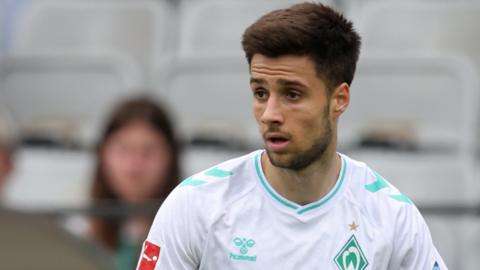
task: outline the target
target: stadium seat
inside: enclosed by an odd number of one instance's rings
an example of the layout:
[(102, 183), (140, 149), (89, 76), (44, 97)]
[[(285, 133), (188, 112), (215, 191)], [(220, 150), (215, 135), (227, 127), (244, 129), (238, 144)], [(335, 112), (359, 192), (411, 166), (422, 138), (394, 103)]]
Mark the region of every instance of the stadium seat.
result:
[(478, 211), (476, 211), (477, 215), (473, 216), (465, 217), (466, 221), (466, 224), (463, 228), (463, 234), (465, 238), (464, 244), (459, 248), (464, 252), (458, 258), (463, 261), (462, 267), (457, 269), (472, 269), (476, 267), (480, 264), (480, 259), (478, 255), (480, 254), (480, 220), (478, 215)]
[(56, 210), (87, 207), (89, 203), (89, 197), (94, 166), (94, 158), (89, 151), (35, 148), (22, 147), (15, 157), (15, 161), (16, 167), (14, 173), (7, 183), (5, 194), (4, 203), (11, 208), (19, 210), (35, 211)]
[(474, 244), (476, 236), (478, 239), (478, 221), (467, 216), (457, 215), (426, 215), (422, 213), (424, 216), (429, 228), (435, 245), (449, 269), (470, 269), (475, 268), (477, 264), (471, 262), (478, 260), (478, 244)]
[(236, 150), (224, 149), (216, 147), (200, 147), (188, 145), (182, 149), (181, 158), (181, 162), (183, 170), (185, 177), (187, 177), (197, 173), (205, 170), (211, 167), (219, 164), (230, 159), (236, 158), (244, 155), (249, 153), (251, 149), (247, 150)]
[(478, 185), (474, 180), (474, 133), (479, 99), (477, 95), (478, 84), (474, 66), (465, 59), (445, 56), (439, 57), (428, 57), (416, 55), (399, 55), (395, 56), (377, 55), (365, 55), (360, 61), (355, 79), (351, 88), (351, 100), (349, 108), (340, 119), (339, 134), (339, 145), (349, 155), (368, 164), (420, 205), (452, 204), (471, 205), (480, 200)]
[(175, 13), (170, 3), (166, 1), (140, 0), (135, 1), (119, 0), (77, 0), (69, 1), (47, 0), (31, 1), (26, 7), (17, 21), (12, 48), (13, 54), (18, 55), (47, 54), (60, 51), (70, 53), (92, 55), (100, 57), (106, 53), (114, 53), (123, 55), (142, 67), (147, 83), (150, 75), (160, 66), (171, 60), (171, 50), (174, 46), (176, 23)]
[(105, 114), (116, 101), (139, 90), (138, 86), (141, 81), (137, 67), (126, 60), (105, 54), (102, 58), (74, 57), (67, 55), (60, 55), (44, 57), (38, 56), (19, 56), (0, 59), (0, 95), (3, 102), (9, 106), (23, 134), (42, 135), (54, 136), (58, 139), (66, 139), (77, 143), (90, 145)]
[(357, 26), (362, 36), (365, 51), (377, 51), (381, 50), (398, 51), (420, 51), (424, 54), (430, 54), (446, 52), (450, 54), (455, 53), (467, 56), (480, 66), (480, 54), (478, 50), (480, 46), (480, 33), (475, 27), (480, 24), (480, 4), (475, 1), (380, 1), (365, 6), (359, 15)]
[(187, 140), (206, 138), (210, 140), (215, 140), (258, 145), (260, 138), (252, 110), (252, 96), (249, 84), (249, 77), (248, 66), (245, 60), (235, 58), (227, 59), (228, 58), (214, 60), (207, 58), (179, 62), (174, 67), (167, 83), (167, 91), (159, 93), (170, 105), (182, 136)]
[[(476, 27), (480, 22), (480, 4), (476, 1), (384, 1), (372, 2), (359, 9), (352, 8), (350, 14), (359, 14), (355, 17), (356, 24), (363, 38), (364, 52), (381, 52), (395, 55), (407, 52), (425, 55), (459, 55), (467, 58), (477, 66), (476, 75), (477, 79), (480, 74), (480, 54), (478, 49), (480, 45), (480, 34)], [(479, 253), (480, 249), (480, 234), (477, 215), (474, 221), (461, 228), (456, 228), (436, 233), (433, 225), (432, 234), (440, 235), (440, 238), (449, 238), (448, 234), (461, 237), (465, 231), (470, 232), (467, 241), (445, 244), (443, 250), (446, 254), (448, 263), (448, 257), (455, 257), (453, 264), (447, 264), (453, 269), (465, 269), (476, 268), (480, 263)], [(480, 172), (478, 164), (478, 149), (480, 149), (480, 141), (478, 137), (480, 126), (478, 110), (470, 113), (477, 118), (477, 122), (468, 121), (471, 126), (470, 133), (474, 140), (471, 149), (477, 149), (476, 161), (462, 167), (470, 167), (469, 171), (473, 171), (473, 184), (468, 185), (473, 188), (477, 205), (479, 198)], [(434, 111), (438, 108), (449, 108), (448, 111), (458, 112), (461, 108), (454, 109), (448, 107), (459, 103), (455, 102), (442, 103), (448, 100), (439, 95), (430, 106), (426, 106)], [(456, 187), (452, 187), (460, 197), (472, 195), (471, 191), (462, 192)], [(443, 120), (444, 116), (438, 112), (438, 120)], [(480, 97), (471, 97), (476, 99), (469, 104), (478, 102)], [(458, 135), (464, 134), (465, 129), (459, 129)], [(432, 191), (437, 194), (438, 190), (436, 184)], [(463, 117), (470, 118), (464, 114), (461, 121), (466, 123)], [(473, 91), (478, 92), (480, 88), (478, 87)], [(443, 170), (441, 165), (436, 168)], [(456, 183), (457, 179), (449, 181)], [(456, 246), (455, 250), (450, 248)], [(443, 222), (439, 221), (437, 225)]]
[(472, 158), (462, 158), (449, 153), (406, 153), (399, 151), (387, 150), (357, 149), (346, 153), (354, 159), (364, 162), (381, 175), (419, 206), (443, 206), (447, 205), (472, 206), (480, 201), (478, 190), (478, 184), (474, 180), (474, 174)]
[[(414, 53), (398, 51), (394, 54), (368, 52), (361, 58), (351, 90), (351, 102), (347, 112), (340, 118), (339, 136), (340, 144), (348, 155), (366, 163), (421, 207), (475, 207), (480, 200), (478, 182), (475, 178), (474, 154), (473, 147), (478, 104), (478, 82), (474, 65), (465, 59), (447, 55), (437, 56), (424, 56), (420, 53)], [(473, 239), (479, 235), (478, 229), (467, 215), (426, 215), (426, 219), (436, 246), (450, 269), (468, 269), (474, 267), (479, 248)]]
[(366, 53), (360, 60), (351, 89), (351, 99), (349, 108), (340, 120), (339, 142), (345, 147), (358, 144), (371, 137), (381, 137), (385, 140), (390, 140), (394, 143), (405, 143), (425, 149), (430, 149), (453, 152), (462, 155), (472, 153), (475, 137), (475, 125), (478, 121), (477, 112), (479, 101), (478, 92), (479, 86), (475, 66), (463, 58), (445, 55), (428, 57), (420, 54), (399, 53), (395, 55)]
[[(265, 0), (259, 1), (229, 1), (209, 0), (207, 1), (183, 1), (180, 7), (180, 57), (194, 57), (198, 55), (220, 56), (229, 55), (233, 55), (239, 58), (244, 58), (243, 52), (241, 48), (241, 41), (242, 35), (246, 28), (260, 17), (270, 11), (280, 8), (284, 8), (294, 3), (303, 2), (293, 0), (269, 1)], [(321, 1), (332, 4), (334, 1)]]
[(5, 1), (0, 1), (0, 56), (4, 55), (6, 50), (7, 44), (8, 40), (6, 31), (7, 27), (7, 9)]

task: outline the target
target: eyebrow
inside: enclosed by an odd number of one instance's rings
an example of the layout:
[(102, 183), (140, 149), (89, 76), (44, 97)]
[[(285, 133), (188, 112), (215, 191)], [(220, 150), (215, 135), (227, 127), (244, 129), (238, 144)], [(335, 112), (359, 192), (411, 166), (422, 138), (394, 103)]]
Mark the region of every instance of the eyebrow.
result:
[(280, 85), (285, 86), (293, 86), (306, 87), (306, 85), (300, 81), (296, 80), (291, 80), (279, 79), (278, 82)]
[[(277, 83), (283, 86), (293, 86), (306, 87), (306, 85), (300, 81), (296, 80), (291, 80), (279, 79)], [(250, 84), (258, 84), (262, 85), (267, 83), (266, 82), (264, 79), (255, 78), (251, 78), (250, 80)]]
[(266, 84), (266, 81), (262, 79), (255, 78), (251, 78), (250, 80), (250, 84), (255, 84), (253, 83), (260, 84)]

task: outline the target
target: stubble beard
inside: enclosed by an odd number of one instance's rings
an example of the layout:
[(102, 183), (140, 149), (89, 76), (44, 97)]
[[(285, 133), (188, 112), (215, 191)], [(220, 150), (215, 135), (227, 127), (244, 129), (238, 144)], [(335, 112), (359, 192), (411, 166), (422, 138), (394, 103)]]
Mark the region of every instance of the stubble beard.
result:
[(271, 164), (277, 167), (290, 170), (296, 171), (300, 171), (308, 167), (315, 162), (323, 159), (327, 150), (331, 143), (333, 134), (332, 130), (332, 126), (328, 119), (328, 110), (323, 119), (324, 122), (323, 133), (318, 137), (314, 140), (312, 146), (307, 150), (297, 154), (288, 160), (284, 161), (275, 159), (274, 154), (267, 149), (266, 152)]

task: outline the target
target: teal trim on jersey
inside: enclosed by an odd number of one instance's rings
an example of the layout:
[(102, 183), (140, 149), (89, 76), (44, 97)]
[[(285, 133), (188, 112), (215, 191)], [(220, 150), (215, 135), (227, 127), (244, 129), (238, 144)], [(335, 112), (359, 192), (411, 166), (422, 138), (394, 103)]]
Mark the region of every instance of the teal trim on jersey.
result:
[[(222, 170), (217, 168), (213, 168), (206, 172), (205, 175), (215, 177), (221, 178), (233, 175), (233, 172)], [(207, 183), (205, 180), (193, 179), (193, 177), (190, 177), (181, 182), (180, 186), (198, 186)]]
[(264, 177), (261, 168), (261, 163), (260, 161), (261, 153), (259, 153), (256, 158), (256, 162), (255, 162), (257, 174), (262, 184), (269, 194), (276, 200), (282, 204), (292, 209), (297, 210), (297, 214), (301, 215), (306, 212), (312, 210), (321, 206), (331, 199), (338, 191), (342, 185), (345, 177), (346, 163), (345, 159), (341, 158), (342, 162), (340, 175), (338, 180), (332, 192), (329, 193), (329, 195), (318, 202), (311, 205), (309, 205), (304, 208), (300, 206), (291, 203), (280, 197), (273, 189), (268, 183)]
[[(370, 184), (366, 184), (364, 187), (369, 191), (373, 193), (380, 191), (382, 189), (389, 187), (389, 183), (381, 175), (374, 171), (373, 170), (374, 175), (375, 173), (376, 181)], [(389, 195), (389, 197), (397, 201), (409, 204), (413, 204), (413, 202), (405, 195), (401, 193), (397, 194), (393, 194)]]
[(220, 178), (229, 176), (233, 175), (233, 172), (229, 171), (222, 170), (217, 168), (213, 168), (205, 173), (206, 175), (216, 177), (220, 177)]
[(378, 173), (374, 172), (376, 179), (376, 181), (370, 184), (365, 185), (365, 187), (368, 191), (372, 192), (376, 192), (384, 188), (386, 188), (389, 186), (387, 181), (380, 175)]
[(412, 204), (412, 203), (411, 199), (406, 196), (407, 195), (401, 194), (396, 194), (388, 196), (395, 200), (406, 203), (411, 204)]
[(267, 182), (265, 178), (264, 180), (263, 174), (261, 168), (261, 164), (260, 160), (261, 154), (260, 152), (256, 157), (256, 163), (255, 161), (256, 171), (258, 176), (260, 180), (260, 181), (269, 194), (276, 200), (285, 206), (295, 210), (299, 208), (299, 206), (293, 204), (285, 200), (279, 196), (275, 193)]
[(194, 178), (190, 177), (181, 182), (180, 186), (198, 186), (206, 183), (206, 181), (202, 180), (192, 179)]
[(339, 178), (332, 192), (326, 197), (322, 199), (318, 202), (311, 205), (296, 212), (299, 214), (302, 214), (313, 209), (317, 208), (321, 206), (331, 199), (334, 195), (335, 196), (338, 191), (342, 185), (343, 182), (345, 177), (346, 163), (345, 159), (341, 157), (342, 162), (341, 166), (341, 170)]

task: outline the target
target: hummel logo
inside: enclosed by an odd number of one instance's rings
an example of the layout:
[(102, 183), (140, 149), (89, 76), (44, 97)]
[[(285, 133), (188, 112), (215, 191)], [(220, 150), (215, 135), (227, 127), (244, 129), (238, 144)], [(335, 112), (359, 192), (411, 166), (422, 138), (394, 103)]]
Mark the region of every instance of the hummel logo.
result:
[(253, 239), (249, 239), (236, 237), (233, 241), (234, 245), (239, 249), (241, 255), (230, 253), (230, 259), (237, 260), (251, 261), (254, 262), (256, 261), (256, 256), (247, 256), (248, 251), (249, 253), (249, 248), (253, 248), (256, 244), (254, 240)]
[(250, 239), (248, 240), (244, 238), (243, 239), (239, 238), (235, 238), (233, 241), (236, 246), (239, 247), (240, 247), (240, 252), (241, 254), (245, 254), (248, 253), (248, 248), (254, 247), (255, 243), (254, 241)]

